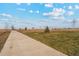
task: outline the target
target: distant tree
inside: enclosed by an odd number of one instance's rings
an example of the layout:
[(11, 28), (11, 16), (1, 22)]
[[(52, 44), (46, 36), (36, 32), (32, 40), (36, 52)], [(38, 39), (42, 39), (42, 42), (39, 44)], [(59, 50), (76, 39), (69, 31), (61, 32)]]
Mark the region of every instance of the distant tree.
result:
[(12, 26), (11, 29), (14, 30), (14, 26)]
[(27, 30), (27, 27), (25, 27), (25, 30)]
[(33, 26), (32, 29), (35, 29)]
[(44, 32), (46, 33), (50, 32), (48, 25), (47, 27), (46, 27)]
[(21, 28), (18, 29), (21, 30)]

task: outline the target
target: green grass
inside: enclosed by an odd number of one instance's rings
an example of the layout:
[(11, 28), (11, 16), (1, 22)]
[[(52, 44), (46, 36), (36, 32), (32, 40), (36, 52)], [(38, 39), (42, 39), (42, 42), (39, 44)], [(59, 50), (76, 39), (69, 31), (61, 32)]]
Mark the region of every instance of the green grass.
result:
[(0, 53), (2, 49), (6, 41), (6, 40), (8, 37), (10, 33), (10, 31), (5, 31), (7, 32), (0, 32)]
[(55, 50), (61, 51), (61, 52), (71, 56), (79, 56), (79, 32), (75, 31), (66, 31), (62, 32), (64, 31), (59, 32), (55, 32), (57, 31), (48, 33), (38, 32), (27, 32), (23, 31), (22, 33), (23, 33), (35, 39), (36, 40), (37, 40), (51, 47), (57, 49)]

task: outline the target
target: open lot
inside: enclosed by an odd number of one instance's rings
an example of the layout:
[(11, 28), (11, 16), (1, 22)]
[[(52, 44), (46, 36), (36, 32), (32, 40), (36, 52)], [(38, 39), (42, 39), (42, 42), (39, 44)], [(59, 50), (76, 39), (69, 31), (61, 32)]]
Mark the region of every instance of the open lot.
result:
[(8, 38), (10, 31), (8, 30), (0, 29), (0, 53), (5, 43), (7, 38)]
[(41, 31), (36, 32), (38, 31), (34, 32), (35, 31), (27, 31), (21, 30), (20, 32), (25, 34), (26, 35), (27, 35), (35, 39), (36, 40), (37, 40), (51, 47), (57, 49), (55, 50), (61, 51), (61, 52), (71, 56), (74, 55), (75, 56), (79, 55), (79, 30), (71, 30), (67, 31), (69, 30), (65, 31), (67, 30), (61, 31), (57, 31), (59, 30), (53, 31), (52, 31), (49, 33), (45, 33)]

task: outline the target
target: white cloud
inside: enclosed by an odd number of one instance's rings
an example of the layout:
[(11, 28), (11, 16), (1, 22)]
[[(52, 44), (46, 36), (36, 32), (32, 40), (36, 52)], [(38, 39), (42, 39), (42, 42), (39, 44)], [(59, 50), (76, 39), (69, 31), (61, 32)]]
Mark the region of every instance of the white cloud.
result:
[(51, 17), (51, 19), (54, 18), (52, 19), (57, 19), (57, 20), (61, 19), (62, 20), (66, 18), (63, 16), (57, 16), (59, 17), (55, 16), (55, 17)]
[(38, 3), (41, 5), (43, 5), (43, 3)]
[(44, 13), (42, 14), (45, 16), (59, 16), (64, 14), (65, 12), (65, 10), (61, 8), (54, 8), (52, 12)]
[(17, 5), (21, 5), (21, 3), (16, 3)]
[(29, 10), (30, 13), (33, 13), (33, 10)]
[(50, 14), (48, 13), (43, 13), (43, 16), (48, 16)]
[(32, 5), (30, 4), (32, 3), (27, 3), (28, 6)]
[(69, 11), (68, 10), (67, 15), (71, 16), (75, 13), (73, 11)]
[(9, 14), (5, 13), (3, 13), (1, 14), (0, 15), (1, 16), (12, 18), (13, 16)]
[(23, 8), (19, 8), (17, 10), (21, 11), (25, 11), (27, 10)]
[(39, 10), (37, 10), (36, 13), (39, 14)]
[(66, 8), (66, 6), (63, 7)]
[(68, 9), (72, 9), (72, 6), (68, 6)]
[(79, 9), (79, 5), (75, 5), (75, 8), (78, 9)]
[(44, 5), (46, 6), (44, 7), (52, 7), (54, 6), (50, 3), (48, 3)]

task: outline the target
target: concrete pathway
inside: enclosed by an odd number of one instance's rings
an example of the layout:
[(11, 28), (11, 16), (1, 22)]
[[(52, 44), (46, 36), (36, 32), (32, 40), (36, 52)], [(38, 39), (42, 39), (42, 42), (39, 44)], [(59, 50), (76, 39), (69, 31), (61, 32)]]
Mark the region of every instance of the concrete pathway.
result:
[(10, 35), (7, 40), (0, 54), (0, 55), (5, 56), (66, 56), (66, 55), (50, 47), (48, 47), (48, 46), (44, 44), (29, 37), (23, 34), (16, 31), (12, 31), (10, 34)]

